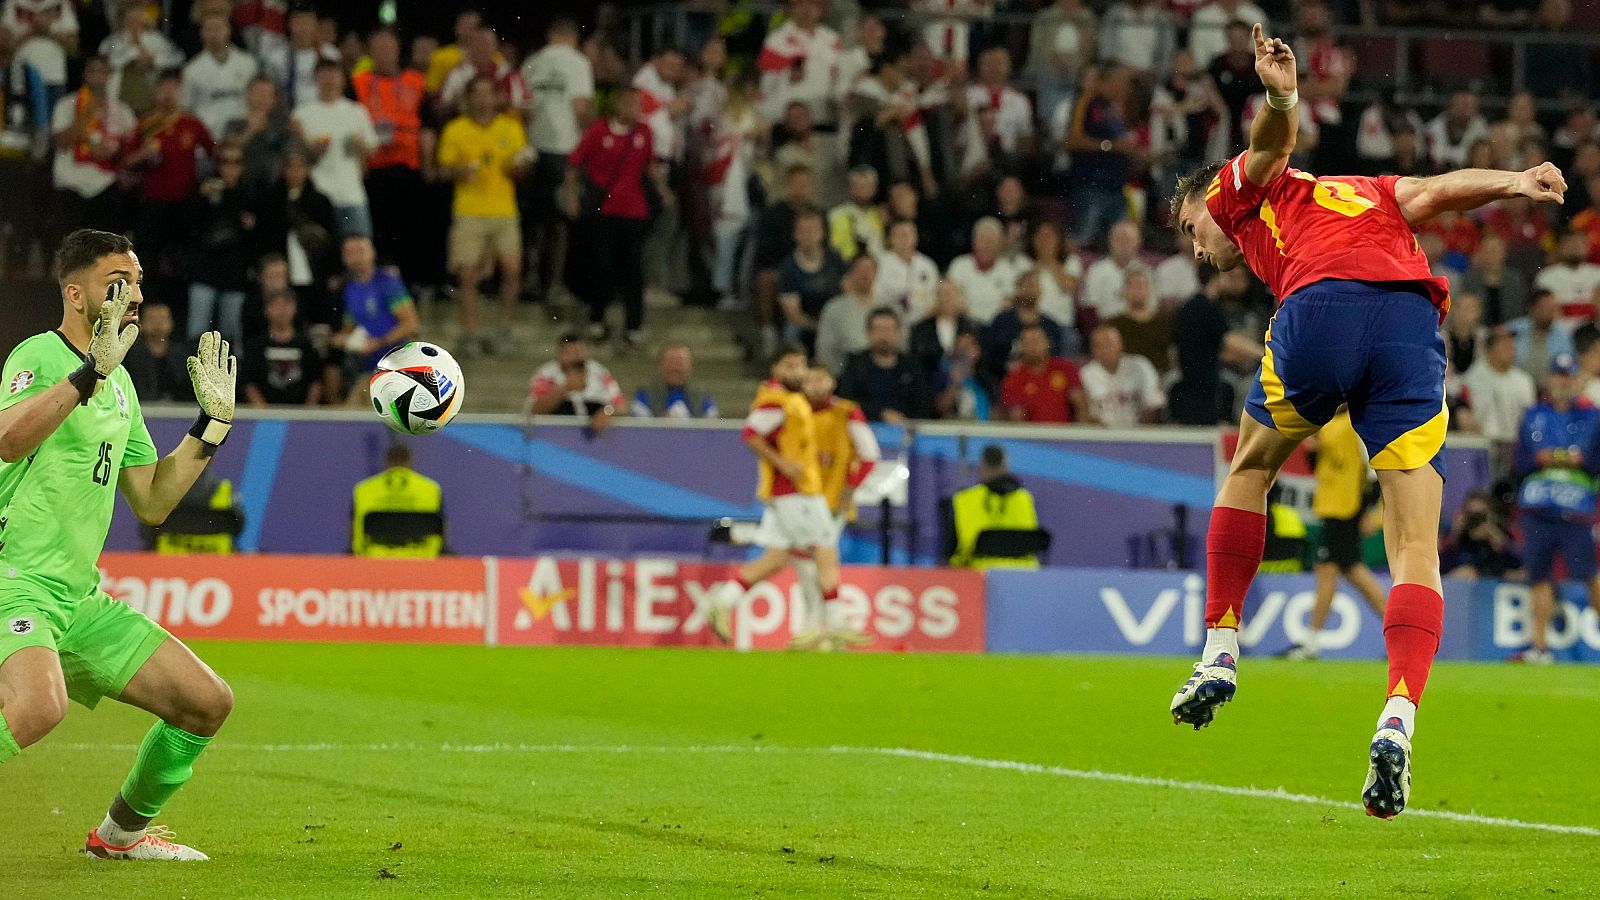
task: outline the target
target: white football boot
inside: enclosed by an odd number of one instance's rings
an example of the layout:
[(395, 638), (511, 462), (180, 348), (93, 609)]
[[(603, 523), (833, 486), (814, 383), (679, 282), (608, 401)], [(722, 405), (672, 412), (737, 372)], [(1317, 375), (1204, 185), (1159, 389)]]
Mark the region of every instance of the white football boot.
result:
[(153, 826), (138, 840), (126, 846), (115, 846), (101, 839), (96, 828), (89, 833), (85, 846), (85, 853), (89, 858), (113, 860), (208, 861), (209, 857), (204, 853), (171, 840), (175, 835), (170, 828), (163, 826)]

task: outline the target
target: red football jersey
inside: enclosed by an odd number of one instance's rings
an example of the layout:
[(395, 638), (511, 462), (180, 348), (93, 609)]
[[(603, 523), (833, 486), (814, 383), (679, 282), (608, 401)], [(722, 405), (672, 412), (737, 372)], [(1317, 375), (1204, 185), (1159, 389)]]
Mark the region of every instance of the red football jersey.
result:
[(1207, 188), (1206, 204), (1216, 222), (1241, 250), (1248, 266), (1280, 300), (1314, 281), (1333, 279), (1380, 283), (1409, 282), (1421, 288), (1443, 315), (1449, 308), (1448, 282), (1433, 275), (1409, 223), (1403, 218), (1394, 192), (1399, 176), (1343, 176), (1324, 179), (1289, 167), (1265, 188), (1251, 183), (1244, 173), (1244, 153), (1231, 160)]

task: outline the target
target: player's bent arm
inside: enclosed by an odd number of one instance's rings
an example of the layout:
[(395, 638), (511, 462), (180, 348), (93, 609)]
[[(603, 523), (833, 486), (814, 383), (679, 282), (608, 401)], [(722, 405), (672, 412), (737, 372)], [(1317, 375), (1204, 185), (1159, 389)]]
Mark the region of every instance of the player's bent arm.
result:
[(1249, 150), (1245, 158), (1245, 175), (1255, 185), (1265, 187), (1284, 172), (1295, 148), (1299, 125), (1296, 60), (1287, 43), (1280, 39), (1265, 37), (1261, 24), (1257, 23), (1253, 29), (1256, 61), (1255, 68), (1267, 92), (1267, 101), (1258, 112), (1251, 126)]
[(1536, 201), (1563, 203), (1566, 184), (1561, 169), (1546, 161), (1539, 166), (1520, 172), (1480, 169), (1465, 169), (1430, 177), (1404, 177), (1395, 182), (1395, 196), (1403, 217), (1413, 226), (1420, 225), (1442, 212), (1472, 210), (1494, 201), (1524, 196)]
[(0, 462), (13, 463), (32, 454), (65, 420), (72, 410), (79, 406), (81, 394), (79, 388), (66, 379), (40, 393), (0, 412)]
[(214, 448), (193, 436), (186, 436), (173, 452), (156, 463), (122, 469), (119, 474), (119, 488), (141, 524), (160, 526), (193, 486), (214, 455)]

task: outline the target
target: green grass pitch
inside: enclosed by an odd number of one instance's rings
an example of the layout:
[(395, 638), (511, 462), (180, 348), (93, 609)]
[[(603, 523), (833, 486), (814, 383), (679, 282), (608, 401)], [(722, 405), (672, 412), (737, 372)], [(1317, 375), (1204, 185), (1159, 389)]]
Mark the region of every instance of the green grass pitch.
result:
[[(1413, 807), (1583, 828), (1575, 833), (1407, 813), (1391, 823), (1368, 819), (1347, 804), (1357, 800), (1384, 679), (1380, 663), (1243, 661), (1240, 697), (1200, 734), (1171, 725), (1165, 706), (1188, 667), (1178, 659), (749, 654), (698, 651), (204, 644), (196, 648), (236, 687), (237, 713), (161, 821), (215, 858), (209, 865), (108, 864), (81, 857), (82, 840), (119, 784), (148, 718), (108, 702), (95, 714), (76, 709), (57, 733), (0, 769), (3, 898), (634, 897), (1580, 897), (1600, 894), (1599, 668), (1440, 665), (1419, 718)], [(1323, 803), (1082, 776), (1080, 770), (1274, 789), (1328, 799)], [(962, 759), (889, 755), (869, 748), (910, 748)], [(989, 768), (988, 759), (1062, 768)]]

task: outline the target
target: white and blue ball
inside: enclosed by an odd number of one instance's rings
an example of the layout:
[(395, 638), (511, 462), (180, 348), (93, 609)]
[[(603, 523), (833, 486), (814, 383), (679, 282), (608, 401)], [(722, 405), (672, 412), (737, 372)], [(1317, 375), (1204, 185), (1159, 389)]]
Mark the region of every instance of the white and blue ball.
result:
[(439, 430), (449, 423), (461, 408), (464, 384), (460, 366), (446, 350), (431, 343), (414, 341), (390, 351), (379, 362), (370, 383), (370, 395), (375, 412), (394, 431), (414, 435), (426, 435)]

